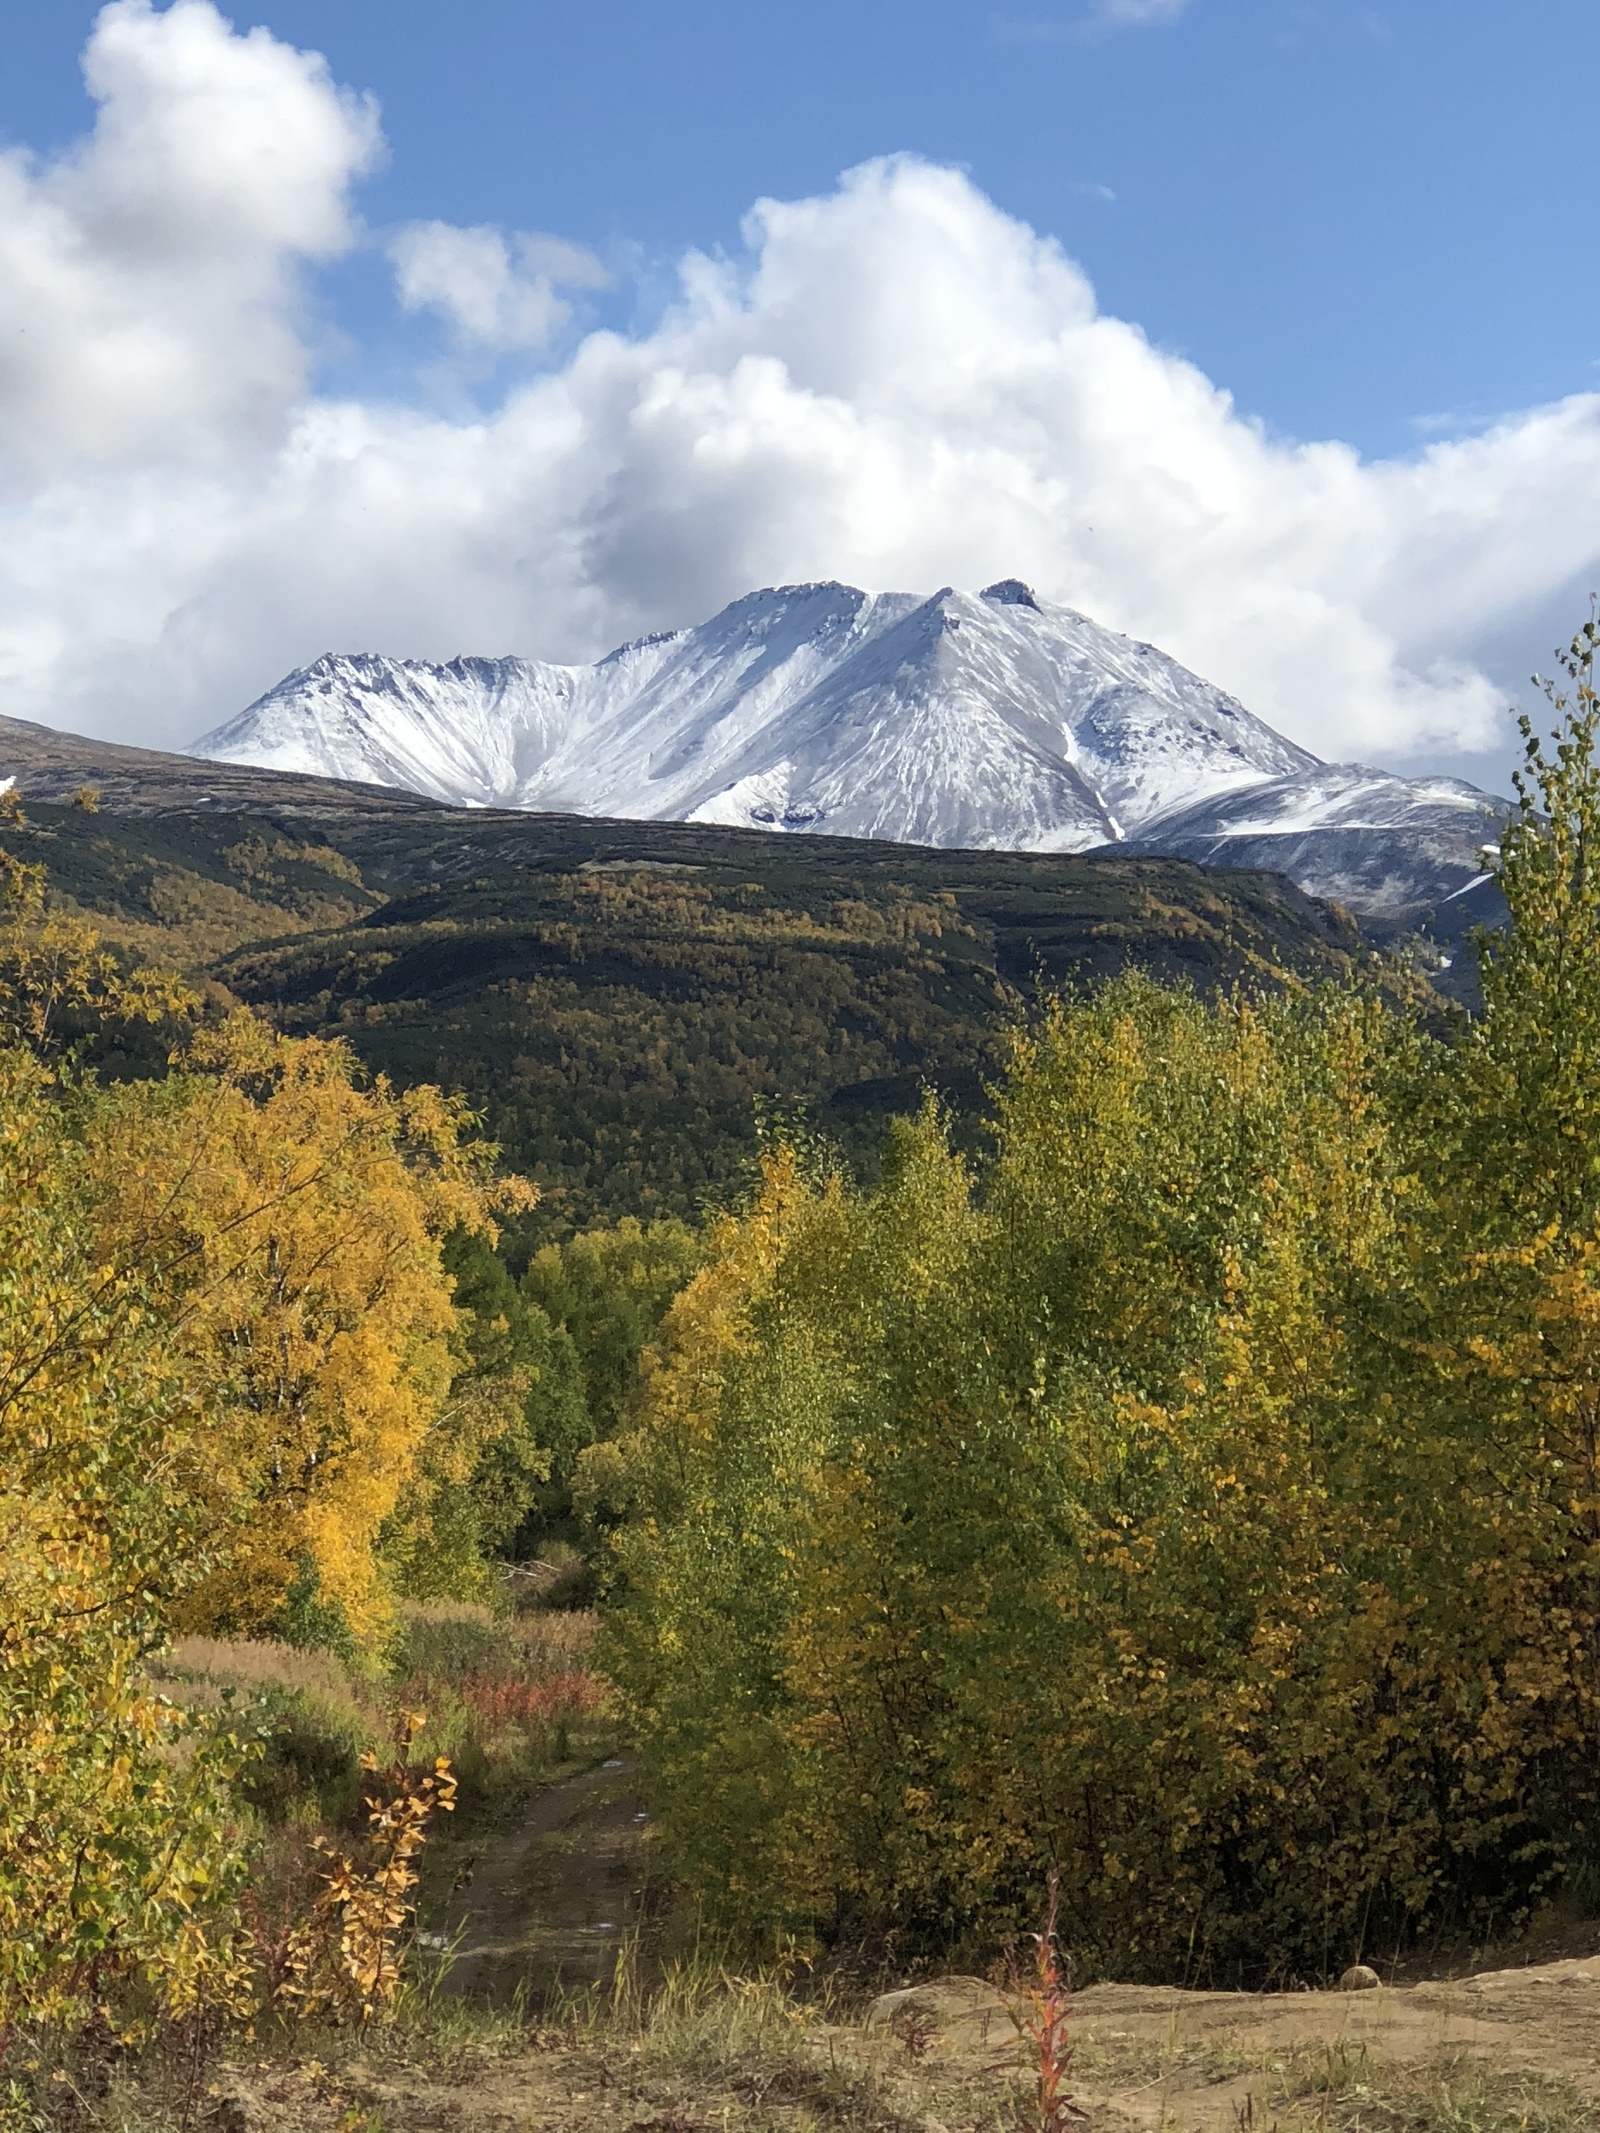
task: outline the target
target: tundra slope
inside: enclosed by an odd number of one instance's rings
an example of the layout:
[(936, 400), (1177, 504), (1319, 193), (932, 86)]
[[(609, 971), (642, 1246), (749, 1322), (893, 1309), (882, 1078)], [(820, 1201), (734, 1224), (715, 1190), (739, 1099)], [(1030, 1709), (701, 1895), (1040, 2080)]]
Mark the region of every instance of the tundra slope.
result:
[[(1070, 853), (1109, 844), (1192, 857), (1199, 838), (1211, 863), (1280, 866), (1298, 882), (1385, 916), (1451, 894), (1481, 870), (1477, 850), (1507, 806), (1467, 785), (1326, 765), (1169, 657), (1004, 579), (979, 593), (873, 594), (835, 583), (770, 588), (744, 596), (702, 626), (628, 643), (591, 667), (471, 657), (436, 665), (369, 654), (330, 655), (291, 675), (233, 720), (192, 744), (197, 757), (399, 787), (451, 803), (889, 839), (935, 846)], [(1254, 794), (1287, 825), (1265, 859), (1245, 853), (1226, 812)]]

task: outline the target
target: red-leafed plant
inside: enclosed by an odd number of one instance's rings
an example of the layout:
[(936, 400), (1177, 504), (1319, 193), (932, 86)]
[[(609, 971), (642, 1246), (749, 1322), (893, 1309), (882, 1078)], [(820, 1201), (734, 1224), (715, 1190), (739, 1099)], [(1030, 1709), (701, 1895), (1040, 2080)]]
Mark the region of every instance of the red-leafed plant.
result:
[(1084, 2114), (1065, 2092), (1073, 2054), (1068, 2038), (1071, 1991), (1070, 1965), (1060, 1954), (1057, 1937), (1060, 1902), (1059, 1873), (1052, 1867), (1047, 1884), (1047, 1903), (1041, 1930), (1030, 1936), (1036, 1946), (1032, 1974), (1026, 1977), (1013, 1959), (1012, 1984), (1022, 2030), (1032, 2047), (1036, 2073), (1036, 2125), (1039, 2133), (1066, 2133), (1082, 2125)]

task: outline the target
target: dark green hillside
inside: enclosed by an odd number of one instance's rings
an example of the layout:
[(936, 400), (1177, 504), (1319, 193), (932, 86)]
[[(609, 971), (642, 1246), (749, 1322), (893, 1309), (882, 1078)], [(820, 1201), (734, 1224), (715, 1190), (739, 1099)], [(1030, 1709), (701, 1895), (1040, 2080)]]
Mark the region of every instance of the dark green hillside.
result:
[[(546, 1220), (579, 1220), (590, 1214), (685, 1212), (732, 1187), (749, 1158), (754, 1098), (802, 1102), (857, 1161), (869, 1166), (887, 1115), (913, 1108), (928, 1085), (971, 1114), (996, 1063), (999, 1030), (1037, 975), (1097, 977), (1132, 962), (1203, 985), (1344, 967), (1362, 948), (1354, 927), (1271, 878), (1230, 876), (1225, 885), (1182, 865), (895, 852), (891, 858), (740, 836), (731, 855), (702, 830), (685, 865), (612, 857), (578, 861), (570, 849), (528, 853), (518, 868), (402, 894), (356, 926), (236, 953), (217, 966), (226, 985), (297, 1032), (339, 1028), (370, 1063), (400, 1077), (464, 1085), (513, 1159), (547, 1187)], [(584, 825), (590, 849), (616, 826)], [(678, 840), (655, 829), (647, 839), (657, 853)]]
[(358, 866), (302, 823), (229, 813), (172, 815), (143, 819), (28, 802), (24, 825), (6, 827), (5, 838), (20, 858), (45, 865), (55, 892), (135, 935), (151, 927), (179, 943), (191, 968), (240, 943), (273, 934), (345, 924), (380, 905), (383, 896), (363, 884)]
[[(621, 1213), (689, 1213), (732, 1190), (748, 1169), (758, 1100), (801, 1105), (869, 1171), (887, 1118), (935, 1087), (968, 1119), (979, 1114), (1005, 1022), (1039, 980), (1094, 979), (1133, 965), (1204, 989), (1343, 973), (1373, 955), (1351, 918), (1270, 875), (1205, 870), (1180, 861), (958, 852), (708, 828), (449, 810), (357, 787), (346, 810), (330, 783), (234, 769), (219, 794), (215, 767), (54, 738), (50, 762), (19, 780), (60, 793), (70, 774), (108, 771), (100, 813), (29, 796), (23, 855), (45, 863), (56, 891), (110, 920), (147, 953), (158, 931), (168, 952), (297, 1033), (340, 1032), (375, 1070), (466, 1089), (513, 1160), (545, 1185), (544, 1231)], [(1389, 965), (1387, 983), (1421, 994), (1421, 984)]]
[(515, 1161), (547, 1185), (550, 1215), (684, 1212), (731, 1184), (750, 1147), (754, 1096), (803, 1100), (862, 1155), (886, 1112), (914, 1106), (924, 1076), (970, 1107), (992, 1062), (993, 1034), (1014, 997), (952, 905), (885, 893), (872, 900), (837, 895), (815, 915), (751, 882), (708, 885), (691, 875), (595, 872), (429, 891), (392, 903), (362, 926), (230, 957), (220, 973), (232, 990), (296, 1030), (343, 1029), (368, 1061), (405, 1080), (436, 1079), (466, 1087)]

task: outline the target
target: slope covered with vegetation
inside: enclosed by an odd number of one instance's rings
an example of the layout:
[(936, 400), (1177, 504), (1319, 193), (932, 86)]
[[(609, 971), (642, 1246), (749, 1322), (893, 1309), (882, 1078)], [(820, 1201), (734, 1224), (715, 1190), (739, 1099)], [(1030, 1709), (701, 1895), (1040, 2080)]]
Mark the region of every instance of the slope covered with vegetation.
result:
[[(100, 810), (31, 799), (18, 851), (45, 869), (53, 889), (139, 954), (176, 960), (217, 997), (247, 1003), (292, 1034), (340, 1035), (372, 1070), (464, 1091), (511, 1159), (540, 1185), (543, 1200), (521, 1246), (621, 1216), (692, 1218), (743, 1187), (755, 1149), (758, 1111), (805, 1114), (870, 1175), (888, 1122), (935, 1088), (971, 1130), (1001, 1056), (1003, 1029), (1042, 982), (1092, 982), (1131, 966), (1205, 991), (1377, 969), (1354, 921), (1272, 876), (1207, 871), (1179, 862), (948, 852), (702, 828), (459, 812), (375, 799), (357, 789), (341, 815), (323, 785), (256, 773), (272, 806), (208, 811), (193, 805), (194, 764), (171, 785), (119, 771)], [(1377, 980), (1401, 998), (1422, 991), (1396, 965), (1381, 966)]]

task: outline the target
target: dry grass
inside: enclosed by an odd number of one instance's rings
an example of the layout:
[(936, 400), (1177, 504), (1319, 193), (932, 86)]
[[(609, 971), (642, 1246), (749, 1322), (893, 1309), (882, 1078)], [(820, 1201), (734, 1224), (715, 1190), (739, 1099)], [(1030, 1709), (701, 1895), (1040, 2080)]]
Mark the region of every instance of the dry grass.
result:
[[(224, 2133), (602, 2133), (1034, 2133), (1028, 2067), (1007, 2068), (996, 2051), (952, 2055), (937, 2037), (913, 2050), (898, 2032), (868, 2026), (819, 1981), (788, 1967), (739, 1976), (703, 1952), (675, 1965), (647, 1991), (625, 1960), (612, 1989), (575, 1995), (552, 2007), (492, 2012), (441, 1992), (438, 1972), (407, 1984), (392, 2020), (363, 2029), (259, 2032), (210, 2075), (201, 2114), (182, 2063), (122, 2069), (100, 2099), (60, 2097), (73, 2108), (34, 2121), (37, 2133), (177, 2133), (185, 2113)], [(1425, 2063), (1399, 2063), (1339, 2044), (1256, 2056), (1225, 2048), (1186, 2054), (1184, 2094), (1139, 2105), (1107, 2088), (1105, 2063), (1074, 2070), (1083, 2133), (1596, 2133), (1600, 2110), (1559, 2078), (1439, 2052)]]
[(430, 1600), (405, 1600), (398, 1603), (397, 1613), (404, 1620), (430, 1623), (466, 1621), (492, 1629), (500, 1619), (492, 1608), (481, 1602), (446, 1599)]
[[(506, 1617), (474, 1602), (402, 1602), (396, 1611), (400, 1672), (416, 1671), (415, 1659), (439, 1650), (453, 1659), (467, 1652), (484, 1670), (537, 1676), (585, 1666), (598, 1634), (598, 1616), (591, 1610)], [(162, 1682), (287, 1689), (353, 1699), (372, 1695), (372, 1682), (351, 1672), (332, 1652), (303, 1649), (270, 1639), (234, 1639), (190, 1635), (150, 1662), (151, 1677)]]
[(352, 1703), (358, 1699), (357, 1685), (341, 1662), (329, 1652), (304, 1650), (273, 1640), (237, 1640), (194, 1636), (178, 1640), (169, 1651), (151, 1662), (150, 1672), (157, 1681), (178, 1688), (200, 1684), (258, 1690), (270, 1688), (310, 1694)]
[[(326, 2110), (320, 2120), (309, 2107), (310, 2083), (292, 2091), (306, 2101), (293, 2126), (332, 2133), (354, 2113), (376, 2113), (386, 2133), (478, 2133), (482, 2127), (584, 2129), (586, 2133), (1016, 2133), (1034, 2133), (1030, 2069), (994, 2053), (951, 2057), (936, 2039), (915, 2050), (896, 2032), (869, 2028), (813, 1984), (800, 1993), (784, 1971), (744, 1978), (699, 1959), (676, 1967), (646, 1994), (634, 1987), (625, 1964), (615, 1991), (578, 1996), (536, 2018), (523, 2009), (496, 2016), (417, 1988), (388, 2032), (302, 2041), (290, 2064), (315, 2068)], [(1240, 2091), (1238, 2055), (1201, 2070), (1184, 2096), (1131, 2111), (1086, 2069), (1074, 2092), (1085, 2133), (1596, 2133), (1600, 2111), (1561, 2079), (1441, 2055), (1427, 2064), (1399, 2064), (1336, 2048), (1281, 2057)], [(229, 2094), (291, 2093), (280, 2080), (255, 2071), (227, 2083)]]
[(597, 1629), (592, 1614), (512, 1618), (466, 1602), (403, 1603), (398, 1609), (390, 1672), (356, 1670), (326, 1651), (305, 1651), (274, 1640), (186, 1637), (150, 1663), (150, 1678), (163, 1693), (190, 1710), (223, 1714), (268, 1731), (265, 1753), (246, 1778), (247, 1793), (270, 1824), (346, 1823), (360, 1814), (360, 1758), (369, 1749), (384, 1757), (403, 1709), (427, 1714), (414, 1753), (424, 1762), (450, 1757), (462, 1782), (459, 1834), (465, 1842), (475, 1820), (508, 1814), (556, 1771), (589, 1753), (607, 1725), (608, 1693), (586, 1663)]
[(1594, 2133), (1600, 2113), (1565, 2080), (1530, 2072), (1511, 2072), (1448, 2054), (1424, 2066), (1400, 2066), (1371, 2058), (1366, 2052), (1333, 2050), (1324, 2054), (1320, 2065), (1291, 2075), (1268, 2091), (1269, 2117), (1280, 2121), (1283, 2133), (1408, 2133)]
[[(1196, 2039), (1173, 2031), (1167, 2038), (1093, 2035), (1077, 2039), (1074, 2061), (1078, 2095), (1090, 2104), (1091, 2123), (1098, 2124), (1096, 2101), (1108, 2099), (1115, 2123), (1140, 2123), (1164, 2133), (1390, 2133), (1596, 2133), (1600, 2109), (1560, 2074), (1493, 2064), (1443, 2045), (1422, 2060), (1396, 2060), (1359, 2044), (1306, 2042), (1262, 2051), (1238, 2040)], [(1199, 2099), (1218, 2098), (1211, 2111)]]
[(569, 1671), (586, 1664), (597, 1635), (599, 1618), (591, 1611), (498, 1615), (485, 1607), (467, 1602), (403, 1603), (398, 1610), (395, 1668), (399, 1677), (468, 1671), (520, 1678)]
[(586, 1665), (592, 1653), (599, 1627), (598, 1613), (591, 1609), (519, 1617), (516, 1623), (516, 1634), (527, 1653), (531, 1664), (558, 1671)]

